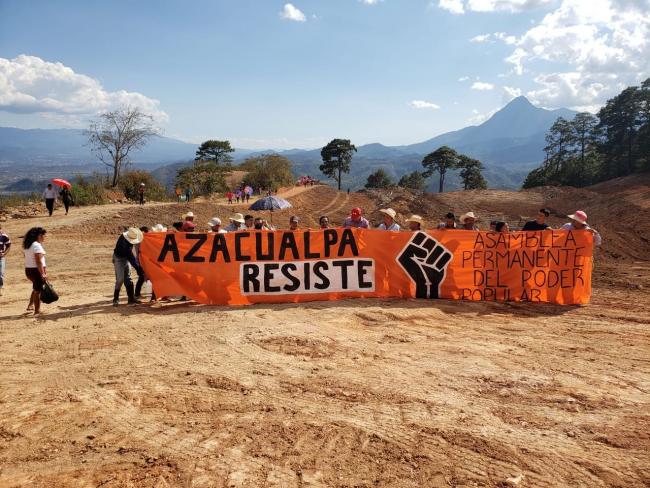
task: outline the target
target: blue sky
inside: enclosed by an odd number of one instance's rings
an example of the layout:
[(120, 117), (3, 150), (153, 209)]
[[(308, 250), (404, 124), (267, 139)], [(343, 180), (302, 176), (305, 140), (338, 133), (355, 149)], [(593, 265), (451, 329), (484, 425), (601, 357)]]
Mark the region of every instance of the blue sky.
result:
[(238, 147), (255, 148), (318, 147), (334, 137), (350, 138), (356, 144), (379, 142), (390, 145), (419, 142), (443, 132), (480, 122), (516, 95), (523, 94), (540, 106), (596, 110), (608, 97), (650, 75), (650, 0), (295, 0), (291, 4), (273, 0), (115, 1), (44, 1), (0, 0), (0, 125), (20, 127), (84, 127), (96, 113), (129, 103), (153, 113), (166, 135), (197, 143), (208, 138), (229, 139)]

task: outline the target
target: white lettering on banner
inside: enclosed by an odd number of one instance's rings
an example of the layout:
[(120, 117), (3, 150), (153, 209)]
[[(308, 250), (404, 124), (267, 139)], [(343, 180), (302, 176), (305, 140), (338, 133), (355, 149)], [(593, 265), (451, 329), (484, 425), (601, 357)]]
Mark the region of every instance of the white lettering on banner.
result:
[(240, 288), (242, 295), (274, 295), (329, 293), (357, 291), (362, 292), (375, 292), (375, 259), (364, 259), (352, 258), (330, 260), (279, 262), (259, 262), (241, 263), (240, 268)]

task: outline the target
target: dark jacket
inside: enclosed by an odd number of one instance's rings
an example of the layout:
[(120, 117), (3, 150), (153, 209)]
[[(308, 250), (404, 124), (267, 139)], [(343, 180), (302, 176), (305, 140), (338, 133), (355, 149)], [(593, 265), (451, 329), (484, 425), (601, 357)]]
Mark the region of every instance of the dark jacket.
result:
[(137, 262), (133, 253), (133, 245), (129, 243), (123, 235), (120, 235), (116, 243), (113, 255), (117, 258), (122, 259), (127, 259), (130, 264), (137, 270), (141, 269)]

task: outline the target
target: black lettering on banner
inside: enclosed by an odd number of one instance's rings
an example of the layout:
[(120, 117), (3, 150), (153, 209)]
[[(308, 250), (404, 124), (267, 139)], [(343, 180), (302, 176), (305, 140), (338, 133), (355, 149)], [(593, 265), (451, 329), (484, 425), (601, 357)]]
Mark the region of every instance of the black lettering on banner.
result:
[(235, 255), (237, 261), (250, 261), (252, 256), (244, 255), (242, 253), (242, 242), (241, 244), (242, 239), (250, 237), (250, 232), (236, 232), (235, 235)]
[(573, 234), (573, 231), (568, 231), (567, 233), (566, 240), (564, 244), (564, 247), (567, 247), (569, 243), (570, 242), (571, 242), (573, 247), (575, 248), (577, 245), (577, 243)]
[(286, 259), (286, 254), (287, 250), (291, 250), (293, 257), (295, 260), (299, 259), (299, 253), (294, 234), (293, 232), (285, 232), (282, 236), (279, 253), (279, 259), (282, 260)]
[(274, 275), (273, 271), (278, 270), (280, 266), (278, 263), (269, 263), (264, 265), (264, 288), (266, 292), (273, 293), (281, 291), (281, 287), (277, 286), (273, 286), (269, 283), (274, 279)]
[(373, 288), (373, 282), (363, 280), (368, 272), (368, 268), (373, 266), (373, 261), (369, 260), (359, 260), (357, 269), (358, 273), (358, 282), (359, 288), (365, 289), (368, 288)]
[(333, 267), (341, 267), (341, 272), (342, 288), (347, 290), (348, 286), (348, 268), (356, 263), (352, 260), (343, 260), (341, 261), (337, 261), (333, 262)]
[[(256, 259), (260, 261), (269, 261), (273, 260), (274, 254), (274, 243), (275, 241), (273, 232), (256, 232), (255, 236), (256, 246)], [(263, 239), (266, 235), (267, 243), (267, 253), (265, 254), (262, 249)]]
[(189, 240), (195, 240), (197, 241), (187, 254), (184, 256), (183, 261), (186, 262), (194, 262), (196, 263), (201, 262), (205, 262), (205, 257), (194, 255), (199, 251), (201, 247), (207, 240), (207, 234), (202, 234), (186, 233), (185, 238)]
[(304, 287), (307, 292), (311, 289), (311, 275), (310, 271), (311, 267), (309, 262), (305, 262), (304, 265)]
[(338, 257), (342, 257), (345, 253), (346, 247), (350, 247), (353, 256), (358, 257), (359, 253), (354, 235), (351, 229), (343, 229), (342, 236), (338, 252)]
[(230, 256), (225, 235), (226, 234), (216, 233), (215, 232), (213, 240), (211, 253), (209, 259), (211, 263), (215, 262), (219, 253), (221, 253), (224, 262), (229, 264), (230, 260)]
[(296, 277), (290, 271), (296, 272), (298, 268), (295, 264), (291, 263), (287, 263), (282, 266), (281, 270), (282, 274), (288, 278), (291, 282), (291, 284), (286, 284), (282, 287), (285, 291), (292, 292), (298, 290), (300, 286), (300, 280)]
[(331, 254), (330, 250), (338, 241), (338, 232), (334, 229), (328, 229), (324, 231), (324, 257), (329, 258)]
[(304, 248), (304, 258), (307, 259), (315, 259), (320, 258), (320, 254), (311, 252), (310, 243), (311, 245), (311, 232), (308, 231), (303, 234)]
[(242, 286), (244, 293), (250, 293), (250, 285), (252, 284), (253, 288), (253, 292), (259, 293), (260, 289), (260, 282), (258, 278), (260, 271), (259, 267), (255, 264), (245, 264), (242, 268)]
[(321, 280), (320, 283), (314, 283), (314, 288), (321, 290), (326, 290), (330, 285), (330, 280), (323, 274), (322, 269), (328, 269), (327, 262), (319, 261), (314, 264), (313, 269), (314, 274)]
[(158, 258), (158, 262), (164, 262), (168, 253), (171, 252), (173, 260), (176, 263), (180, 262), (180, 256), (175, 237), (175, 235), (170, 233), (165, 236), (165, 240), (162, 247), (161, 252)]

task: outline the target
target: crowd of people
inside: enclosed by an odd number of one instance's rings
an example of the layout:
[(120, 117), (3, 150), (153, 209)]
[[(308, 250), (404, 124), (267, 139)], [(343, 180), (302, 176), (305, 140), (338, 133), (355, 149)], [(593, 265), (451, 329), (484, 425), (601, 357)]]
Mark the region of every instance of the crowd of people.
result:
[[(161, 224), (157, 224), (151, 227), (129, 228), (118, 237), (113, 252), (112, 260), (115, 272), (115, 283), (113, 299), (113, 305), (118, 306), (122, 288), (126, 290), (128, 304), (138, 304), (147, 278), (139, 260), (139, 245), (143, 241), (145, 232), (192, 232), (225, 233), (246, 231), (279, 230), (261, 217), (236, 213), (228, 218), (228, 224), (224, 226), (220, 217), (213, 217), (204, 225), (196, 225), (194, 213), (190, 211), (183, 215), (181, 220), (173, 223), (169, 228)], [(24, 235), (23, 245), (25, 274), (32, 285), (27, 311), (39, 315), (41, 311), (40, 293), (48, 279), (44, 245), (47, 233), (43, 227), (33, 227)], [(412, 215), (404, 220), (404, 229), (397, 221), (397, 214), (393, 208), (380, 209), (381, 221), (375, 228), (383, 231), (396, 232), (404, 231), (413, 232), (425, 230), (428, 226), (422, 216)], [(492, 232), (505, 233), (515, 230), (530, 231), (540, 231), (553, 230), (547, 221), (551, 211), (544, 208), (539, 210), (537, 217), (529, 221), (520, 229), (511, 229), (506, 221), (491, 221), (487, 230)], [(447, 213), (442, 220), (435, 228), (441, 230), (465, 230), (476, 231), (480, 230), (479, 219), (473, 212), (467, 212), (458, 218), (452, 213)], [(559, 230), (585, 230), (592, 233), (595, 247), (601, 245), (602, 239), (599, 233), (588, 225), (588, 215), (580, 209), (567, 217), (571, 220), (561, 226)], [(10, 238), (3, 230), (0, 223), (0, 295), (2, 295), (5, 280), (6, 258), (12, 246)], [(373, 227), (359, 207), (352, 209), (349, 216), (345, 218), (340, 227), (368, 229)], [(296, 231), (301, 229), (301, 219), (296, 215), (292, 215), (288, 222), (288, 230)], [(326, 214), (319, 217), (319, 229), (329, 229), (334, 227)], [(136, 271), (138, 278), (135, 285), (131, 277), (132, 268)], [(151, 302), (158, 301), (152, 291)]]
[(66, 186), (57, 191), (50, 182), (43, 192), (42, 196), (46, 206), (46, 208), (50, 217), (52, 216), (57, 202), (60, 198), (65, 210), (65, 215), (68, 215), (70, 207), (74, 205), (74, 198), (71, 189)]

